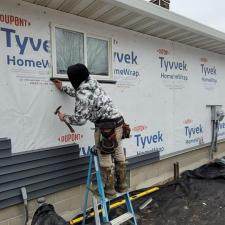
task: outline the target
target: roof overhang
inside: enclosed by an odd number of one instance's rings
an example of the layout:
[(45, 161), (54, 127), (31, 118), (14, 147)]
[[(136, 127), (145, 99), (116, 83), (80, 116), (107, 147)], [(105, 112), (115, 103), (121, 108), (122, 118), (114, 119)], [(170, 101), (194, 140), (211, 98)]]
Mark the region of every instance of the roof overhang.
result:
[(163, 8), (151, 3), (146, 2), (143, 0), (21, 0), (23, 1), (68, 13), (94, 20), (141, 33), (151, 36), (173, 41), (194, 47), (225, 55), (225, 33), (219, 31), (194, 21)]

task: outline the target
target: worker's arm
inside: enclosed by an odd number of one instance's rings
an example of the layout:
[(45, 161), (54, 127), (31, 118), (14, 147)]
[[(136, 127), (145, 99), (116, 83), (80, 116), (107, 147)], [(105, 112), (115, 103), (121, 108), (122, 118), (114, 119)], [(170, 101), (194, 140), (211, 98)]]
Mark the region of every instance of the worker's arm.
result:
[(63, 118), (65, 121), (73, 125), (79, 125), (77, 126), (83, 125), (85, 124), (89, 117), (89, 107), (90, 109), (89, 102), (89, 97), (91, 93), (86, 91), (86, 92), (81, 91), (77, 91), (75, 98), (75, 106), (74, 115), (64, 115)]
[(69, 95), (69, 96), (74, 97), (76, 96), (76, 92), (75, 89), (66, 85), (63, 85), (62, 81), (56, 79), (56, 80), (53, 81), (57, 89), (64, 92)]
[(67, 94), (72, 97), (75, 97), (76, 96), (76, 92), (75, 89), (65, 85), (63, 85), (61, 90)]

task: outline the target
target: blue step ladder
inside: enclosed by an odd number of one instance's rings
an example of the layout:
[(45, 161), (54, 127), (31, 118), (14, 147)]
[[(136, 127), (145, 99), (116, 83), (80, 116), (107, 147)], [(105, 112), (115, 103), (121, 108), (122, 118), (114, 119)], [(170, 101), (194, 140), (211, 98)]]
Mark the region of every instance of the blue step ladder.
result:
[[(121, 215), (110, 221), (109, 218), (109, 211), (110, 201), (105, 195), (104, 190), (103, 183), (100, 170), (98, 157), (95, 149), (90, 150), (90, 156), (89, 163), (87, 180), (86, 187), (84, 204), (83, 215), (83, 220), (82, 225), (85, 225), (86, 220), (88, 217), (87, 206), (88, 208), (88, 201), (89, 191), (93, 192), (92, 193), (92, 202), (94, 211), (95, 219), (95, 224), (97, 225), (101, 225), (101, 220), (99, 214), (99, 205), (101, 209), (102, 220), (102, 224), (106, 224), (117, 225), (121, 224), (127, 221), (135, 225), (137, 225), (137, 223), (132, 204), (130, 198), (129, 192), (125, 192), (125, 193), (119, 195), (119, 196), (123, 196), (126, 204), (127, 211), (126, 213)], [(92, 175), (93, 175), (95, 174), (97, 182), (97, 193), (91, 189), (92, 182)], [(92, 173), (93, 164), (94, 162), (94, 167), (95, 171), (96, 172)], [(99, 198), (99, 203), (98, 201)]]

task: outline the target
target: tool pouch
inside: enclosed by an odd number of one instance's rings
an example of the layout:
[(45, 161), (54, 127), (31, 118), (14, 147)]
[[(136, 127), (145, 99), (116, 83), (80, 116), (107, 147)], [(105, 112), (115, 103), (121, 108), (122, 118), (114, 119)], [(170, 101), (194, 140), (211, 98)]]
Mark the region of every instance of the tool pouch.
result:
[(101, 153), (102, 154), (113, 154), (115, 152), (115, 148), (119, 145), (118, 144), (116, 137), (115, 128), (114, 126), (110, 128), (108, 127), (106, 128), (102, 127), (98, 128), (100, 129), (101, 136), (100, 134), (100, 141), (99, 145)]
[(123, 130), (122, 139), (130, 138), (130, 131), (131, 133), (130, 125), (125, 123), (124, 123), (122, 127)]

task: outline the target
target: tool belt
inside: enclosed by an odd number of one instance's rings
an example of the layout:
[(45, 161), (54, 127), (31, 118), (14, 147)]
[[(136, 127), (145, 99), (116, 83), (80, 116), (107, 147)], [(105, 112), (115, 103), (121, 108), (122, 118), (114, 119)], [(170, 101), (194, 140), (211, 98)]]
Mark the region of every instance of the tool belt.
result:
[(123, 125), (122, 129), (123, 129), (122, 139), (130, 138), (131, 128), (130, 130), (130, 125), (124, 122)]
[(115, 129), (125, 123), (123, 117), (120, 117), (115, 119), (100, 120), (95, 123), (95, 127), (99, 128), (100, 130), (100, 138), (99, 147), (101, 154), (112, 154), (115, 152), (115, 148), (118, 147), (118, 142), (116, 138), (116, 136)]

